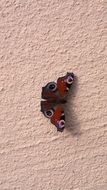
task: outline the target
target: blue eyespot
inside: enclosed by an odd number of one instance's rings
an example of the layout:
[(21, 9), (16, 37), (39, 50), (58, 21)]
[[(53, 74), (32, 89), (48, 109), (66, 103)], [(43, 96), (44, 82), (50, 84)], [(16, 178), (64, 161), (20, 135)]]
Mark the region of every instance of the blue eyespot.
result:
[(44, 113), (47, 118), (51, 118), (53, 115), (54, 111), (51, 109), (52, 110), (48, 110), (44, 112)]
[(56, 91), (57, 87), (57, 84), (54, 82), (50, 82), (49, 84), (48, 82), (47, 88), (52, 91)]

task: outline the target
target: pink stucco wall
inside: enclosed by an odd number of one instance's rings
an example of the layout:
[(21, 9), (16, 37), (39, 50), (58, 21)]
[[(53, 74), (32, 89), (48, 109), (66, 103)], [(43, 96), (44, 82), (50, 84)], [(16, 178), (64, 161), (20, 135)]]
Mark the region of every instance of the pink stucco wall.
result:
[[(0, 190), (107, 190), (107, 82), (107, 24), (106, 26), (107, 16), (106, 14), (107, 8), (106, 0), (0, 0)], [(73, 71), (77, 77), (74, 88), (65, 108), (66, 116), (66, 130), (62, 133), (58, 133), (53, 125), (44, 117), (40, 111), (41, 87), (50, 81), (56, 81), (59, 76), (65, 75), (67, 71)]]

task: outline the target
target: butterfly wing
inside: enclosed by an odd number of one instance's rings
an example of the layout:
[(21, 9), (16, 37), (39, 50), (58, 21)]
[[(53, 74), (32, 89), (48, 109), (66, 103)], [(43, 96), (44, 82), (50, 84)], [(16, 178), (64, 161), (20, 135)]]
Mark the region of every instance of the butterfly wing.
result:
[(61, 77), (58, 78), (57, 82), (57, 86), (59, 93), (62, 98), (66, 97), (67, 94), (74, 80), (74, 74), (72, 73), (67, 73), (65, 76)]
[(54, 101), (54, 103), (48, 100), (44, 101), (41, 101), (41, 110), (45, 117), (49, 118), (50, 119), (52, 124), (56, 126), (57, 130), (61, 132), (64, 130), (65, 126), (65, 117), (63, 108), (55, 103)]
[(57, 106), (54, 112), (52, 117), (51, 118), (51, 123), (55, 125), (57, 129), (57, 131), (63, 132), (62, 131), (64, 130), (65, 126), (65, 117), (63, 108), (61, 106)]
[(72, 73), (67, 73), (65, 76), (61, 77), (58, 78), (57, 83), (53, 82), (49, 82), (46, 86), (42, 87), (42, 99), (53, 99), (55, 100), (59, 99), (63, 98), (61, 99), (65, 98), (74, 80), (74, 74)]
[(54, 82), (49, 82), (46, 86), (42, 87), (42, 95), (41, 93), (42, 99), (53, 99), (57, 98), (57, 90), (58, 92), (57, 84)]

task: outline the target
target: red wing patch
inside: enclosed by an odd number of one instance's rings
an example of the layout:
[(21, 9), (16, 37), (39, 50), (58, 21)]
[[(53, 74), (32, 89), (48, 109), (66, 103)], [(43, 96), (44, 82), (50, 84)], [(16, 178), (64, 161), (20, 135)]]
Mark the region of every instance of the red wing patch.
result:
[(60, 94), (63, 98), (66, 94), (67, 92), (67, 86), (65, 80), (64, 82), (64, 77), (62, 77), (57, 80), (57, 86)]
[(64, 130), (65, 126), (65, 118), (63, 108), (61, 106), (57, 106), (55, 111), (51, 119), (51, 123), (55, 125), (57, 128), (57, 130), (62, 132)]
[(55, 126), (59, 120), (60, 120), (62, 112), (63, 112), (63, 109), (59, 106), (58, 106), (55, 111), (53, 116), (52, 116), (51, 121)]

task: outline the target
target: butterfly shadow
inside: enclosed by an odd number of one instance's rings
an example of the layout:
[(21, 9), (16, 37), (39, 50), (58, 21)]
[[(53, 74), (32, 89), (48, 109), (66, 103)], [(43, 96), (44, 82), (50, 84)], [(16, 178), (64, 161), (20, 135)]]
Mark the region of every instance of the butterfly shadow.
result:
[(80, 126), (76, 113), (74, 111), (74, 104), (73, 102), (76, 97), (76, 96), (78, 89), (78, 79), (76, 75), (75, 78), (74, 83), (73, 83), (68, 96), (67, 98), (67, 102), (65, 106), (65, 110), (66, 122), (66, 130), (70, 132), (73, 136), (79, 136), (81, 135)]

